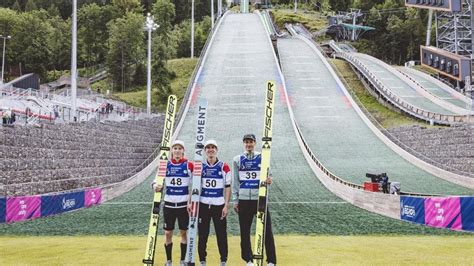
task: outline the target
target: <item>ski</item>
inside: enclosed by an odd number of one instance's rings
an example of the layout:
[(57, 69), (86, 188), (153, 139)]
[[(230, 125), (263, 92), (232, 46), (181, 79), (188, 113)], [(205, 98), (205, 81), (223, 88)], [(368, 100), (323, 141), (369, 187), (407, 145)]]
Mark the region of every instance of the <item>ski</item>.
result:
[(269, 173), (272, 139), (272, 130), (274, 109), (275, 91), (275, 84), (272, 80), (267, 82), (265, 103), (264, 124), (262, 141), (261, 164), (260, 177), (257, 209), (256, 222), (255, 245), (255, 250), (253, 255), (254, 265), (257, 266), (262, 266), (264, 257), (263, 253), (264, 249), (265, 229), (266, 221), (267, 201), (268, 191), (265, 181), (269, 174)]
[[(171, 94), (168, 98), (166, 113), (165, 114), (164, 127), (160, 149), (158, 170), (155, 179), (156, 184), (160, 184), (163, 185), (166, 174), (167, 165), (170, 155), (171, 140), (172, 136), (177, 104), (177, 97)], [(162, 192), (155, 192), (153, 202), (149, 226), (145, 254), (143, 261), (144, 265), (154, 265), (154, 260), (157, 234), (158, 232), (158, 226), (160, 215), (160, 210), (162, 198)]]
[(196, 137), (195, 142), (196, 140), (194, 159), (194, 168), (192, 181), (191, 198), (191, 211), (189, 217), (189, 225), (187, 235), (187, 248), (185, 262), (189, 265), (195, 265), (197, 240), (198, 223), (199, 213), (199, 206), (201, 190), (201, 184), (202, 164), (203, 158), (207, 111), (207, 100), (201, 98), (198, 103), (197, 116)]

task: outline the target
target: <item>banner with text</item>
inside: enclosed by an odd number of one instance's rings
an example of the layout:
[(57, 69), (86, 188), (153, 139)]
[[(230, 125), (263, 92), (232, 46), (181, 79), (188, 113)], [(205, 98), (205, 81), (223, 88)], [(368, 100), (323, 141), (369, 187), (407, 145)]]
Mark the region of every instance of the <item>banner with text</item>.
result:
[(79, 192), (67, 193), (53, 195), (41, 196), (41, 216), (44, 217), (65, 212), (77, 209), (84, 207), (84, 191)]
[(88, 189), (84, 191), (46, 195), (24, 196), (0, 198), (0, 223), (9, 223), (21, 221), (63, 213), (85, 207), (89, 207), (100, 204), (102, 201), (102, 188), (96, 188), (94, 189)]
[(6, 217), (6, 198), (0, 198), (0, 223), (5, 223)]
[(460, 200), (461, 207), (462, 225), (462, 229), (467, 231), (471, 231), (474, 232), (474, 197), (461, 197)]
[(446, 228), (456, 230), (474, 231), (474, 197), (429, 197), (425, 198), (419, 197), (414, 197), (400, 196), (401, 215), (401, 219), (412, 222), (423, 224), (431, 227), (442, 228)]
[(102, 200), (102, 190), (101, 188), (97, 188), (95, 189), (90, 189), (85, 191), (85, 202), (84, 206), (87, 207), (85, 208), (100, 204)]
[(8, 223), (21, 221), (38, 218), (41, 214), (40, 208), (41, 208), (41, 196), (25, 196), (22, 197), (7, 198), (6, 205), (6, 222)]
[(425, 223), (425, 219), (424, 198), (401, 196), (400, 199), (400, 203), (401, 219), (404, 220), (416, 223), (423, 224)]
[(460, 206), (460, 198), (456, 197), (449, 197), (443, 198), (425, 198), (425, 224), (429, 226), (440, 228), (449, 228), (455, 230), (462, 230), (462, 226)]

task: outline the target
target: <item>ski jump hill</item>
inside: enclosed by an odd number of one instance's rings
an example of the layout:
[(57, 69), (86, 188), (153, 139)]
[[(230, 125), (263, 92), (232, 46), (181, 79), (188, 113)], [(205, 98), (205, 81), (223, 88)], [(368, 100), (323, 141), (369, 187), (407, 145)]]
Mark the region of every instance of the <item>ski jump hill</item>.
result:
[[(215, 139), (219, 146), (219, 159), (231, 163), (233, 157), (243, 151), (242, 136), (248, 132), (261, 136), (266, 81), (274, 80), (278, 88), (274, 119), (272, 157), (271, 165), (274, 182), (269, 189), (269, 206), (275, 233), (348, 235), (353, 234), (384, 234), (388, 233), (407, 234), (444, 234), (453, 232), (400, 221), (400, 196), (363, 191), (361, 184), (368, 180), (364, 174), (387, 172), (392, 180), (401, 182), (403, 191), (410, 195), (458, 195), (462, 197), (474, 194), (473, 180), (450, 174), (426, 164), (403, 152), (381, 134), (362, 113), (324, 58), (306, 38), (296, 37), (278, 39), (278, 58), (269, 35), (270, 25), (260, 13), (246, 14), (236, 14), (228, 12), (219, 21), (201, 57), (185, 98), (175, 136), (185, 142), (187, 147), (186, 156), (192, 157), (195, 129), (197, 101), (200, 97), (208, 99), (207, 138)], [(60, 215), (18, 223), (0, 225), (0, 235), (90, 235), (99, 234), (144, 235), (147, 229), (152, 198), (150, 183), (154, 176), (155, 162), (144, 170), (119, 186), (104, 191), (103, 197), (109, 200), (100, 205)], [(238, 234), (237, 216), (232, 212), (229, 218), (228, 232)]]

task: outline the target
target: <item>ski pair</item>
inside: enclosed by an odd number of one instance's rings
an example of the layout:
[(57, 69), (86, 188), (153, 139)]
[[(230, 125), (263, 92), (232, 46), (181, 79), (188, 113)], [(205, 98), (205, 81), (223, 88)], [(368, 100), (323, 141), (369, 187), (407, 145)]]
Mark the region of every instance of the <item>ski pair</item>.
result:
[[(272, 135), (275, 95), (275, 81), (267, 81), (264, 114), (264, 124), (262, 142), (262, 157), (260, 174), (256, 224), (255, 243), (255, 251), (253, 255), (254, 261), (254, 265), (263, 266), (263, 255), (265, 234), (268, 191), (266, 181), (269, 175), (272, 140)], [(203, 152), (204, 147), (206, 119), (207, 101), (201, 99), (199, 103), (197, 123), (196, 142), (196, 148), (194, 158), (195, 163), (193, 175), (191, 203), (191, 209), (188, 232), (186, 257), (185, 261), (190, 265), (195, 265), (197, 236), (198, 224), (199, 206), (201, 187), (201, 180)]]
[[(199, 206), (199, 199), (201, 187), (201, 183), (202, 163), (205, 134), (207, 111), (207, 100), (201, 98), (198, 105), (197, 118), (196, 147), (194, 159), (194, 165), (191, 202), (191, 211), (189, 219), (188, 244), (186, 258), (186, 262), (194, 263), (195, 256), (194, 252), (196, 244)], [(170, 148), (176, 110), (177, 99), (175, 95), (169, 95), (164, 126), (162, 141), (160, 149), (158, 171), (155, 180), (156, 184), (164, 185), (164, 180), (166, 176), (166, 170), (168, 161), (170, 157)], [(158, 228), (162, 198), (162, 191), (154, 193), (154, 197), (152, 210), (150, 220), (145, 256), (142, 262), (146, 265), (154, 265), (154, 261)]]
[(262, 266), (264, 261), (264, 255), (263, 255), (265, 239), (265, 233), (267, 212), (268, 194), (268, 190), (266, 180), (269, 176), (270, 161), (272, 141), (272, 133), (274, 109), (275, 95), (275, 82), (268, 80), (266, 88), (265, 106), (264, 113), (264, 123), (262, 141), (261, 162), (259, 182), (258, 201), (257, 207), (255, 241), (255, 250), (253, 254), (253, 262), (255, 266)]
[[(167, 164), (170, 157), (171, 139), (172, 139), (174, 123), (177, 105), (177, 97), (171, 94), (168, 98), (164, 124), (164, 128), (162, 136), (162, 140), (160, 148), (159, 157), (158, 170), (155, 179), (155, 183), (158, 185), (163, 185), (166, 176)], [(149, 225), (146, 247), (144, 258), (142, 261), (145, 265), (154, 265), (154, 260), (156, 245), (156, 240), (158, 231), (158, 227), (162, 197), (162, 190), (154, 193), (154, 197)]]

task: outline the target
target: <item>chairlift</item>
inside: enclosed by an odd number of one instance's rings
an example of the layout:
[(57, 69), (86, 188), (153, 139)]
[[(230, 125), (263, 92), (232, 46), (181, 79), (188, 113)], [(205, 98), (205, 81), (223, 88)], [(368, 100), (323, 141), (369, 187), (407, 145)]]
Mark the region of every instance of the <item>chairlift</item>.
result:
[(459, 74), (459, 64), (454, 64), (453, 70), (453, 74), (456, 76), (460, 75)]
[(434, 60), (434, 67), (437, 68), (439, 67), (439, 58), (437, 55)]
[(446, 70), (447, 73), (451, 73), (452, 69), (452, 61), (448, 61), (447, 63)]

